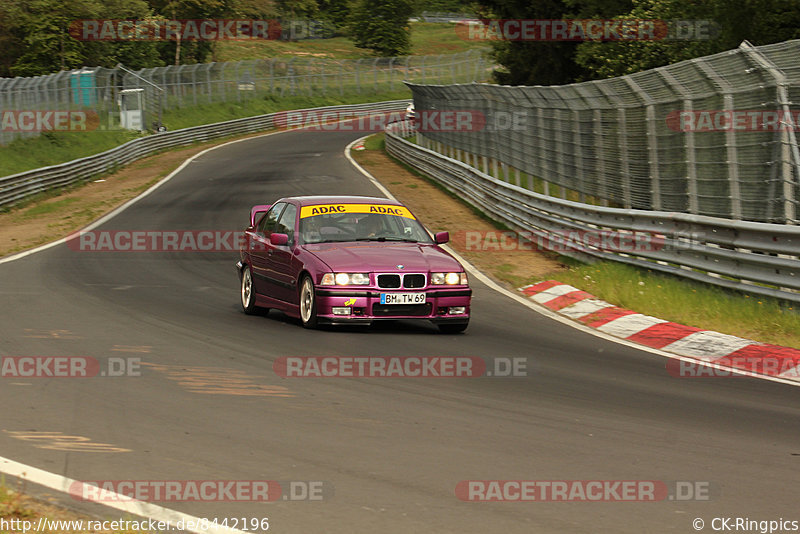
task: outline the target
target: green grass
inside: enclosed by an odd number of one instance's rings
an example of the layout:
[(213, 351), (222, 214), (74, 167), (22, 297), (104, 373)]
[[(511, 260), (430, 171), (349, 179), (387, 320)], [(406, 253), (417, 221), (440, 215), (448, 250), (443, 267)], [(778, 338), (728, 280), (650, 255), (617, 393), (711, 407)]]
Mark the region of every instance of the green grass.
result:
[[(584, 194), (574, 190), (563, 188), (558, 185), (550, 183), (546, 193), (546, 181), (539, 177), (520, 170), (519, 184), (517, 184), (516, 171), (509, 166), (507, 176), (499, 162), (496, 173), (490, 162), (487, 166), (489, 175), (501, 181), (518, 186), (540, 194), (546, 194), (550, 196), (567, 200), (601, 206), (622, 207), (613, 202), (605, 201), (600, 198)], [(467, 157), (462, 150), (456, 159), (471, 166), (475, 166), (474, 156)], [(476, 168), (483, 171), (482, 159)], [(417, 145), (415, 138), (407, 139)], [(449, 151), (445, 151), (445, 155), (450, 156)]]
[(185, 108), (170, 110), (164, 113), (163, 122), (166, 127), (171, 130), (253, 116), (287, 110), (391, 100), (402, 100), (411, 98), (410, 91), (404, 89), (393, 92), (375, 93), (361, 95), (329, 96), (289, 96), (285, 97), (271, 96), (256, 98), (242, 102), (217, 103)]
[(0, 176), (6, 176), (37, 168), (53, 165), (92, 155), (120, 145), (139, 136), (138, 132), (122, 131), (94, 131), (90, 132), (55, 132), (43, 134), (34, 138), (16, 140), (6, 146), (0, 146)]
[(383, 151), (385, 148), (385, 133), (379, 133), (369, 137), (365, 140), (364, 145), (366, 150), (378, 150)]
[(418, 22), (411, 24), (412, 55), (450, 54), (461, 52), (471, 49), (478, 49), (487, 48), (486, 43), (478, 40), (472, 40), (462, 39), (457, 33), (455, 24), (445, 24)]
[(602, 299), (619, 306), (678, 323), (769, 343), (800, 348), (800, 314), (796, 305), (775, 299), (746, 294), (614, 262), (601, 262), (590, 266), (569, 260), (564, 260), (570, 267), (569, 271), (559, 273), (553, 277), (560, 281), (586, 291)]
[(9, 519), (23, 519), (33, 517), (36, 513), (21, 504), (22, 494), (14, 491), (6, 486), (4, 476), (0, 482), (0, 518)]
[[(23, 493), (11, 489), (7, 486), (4, 477), (0, 477), (0, 518), (7, 520), (18, 519), (30, 521), (37, 520), (42, 514), (24, 504), (23, 503)], [(122, 531), (116, 530), (114, 534), (143, 534), (143, 531), (136, 531), (130, 530)], [(132, 516), (126, 515), (123, 520), (133, 521), (138, 519)], [(77, 534), (77, 531), (69, 531), (69, 532)], [(37, 506), (35, 502), (31, 505)], [(28, 502), (31, 502), (29, 498)]]
[[(215, 61), (236, 61), (252, 59), (266, 59), (276, 57), (315, 57), (333, 59), (353, 59), (374, 57), (371, 50), (357, 48), (350, 39), (343, 37), (337, 37), (330, 39), (311, 39), (292, 42), (282, 41), (218, 41)], [(456, 32), (454, 24), (439, 24), (416, 22), (410, 24), (412, 49), (410, 55), (452, 54), (472, 49), (486, 48), (486, 44), (480, 41), (461, 39)]]
[(65, 206), (80, 201), (76, 198), (67, 198), (50, 203), (38, 204), (22, 213), (21, 218), (33, 218), (52, 213), (61, 211)]

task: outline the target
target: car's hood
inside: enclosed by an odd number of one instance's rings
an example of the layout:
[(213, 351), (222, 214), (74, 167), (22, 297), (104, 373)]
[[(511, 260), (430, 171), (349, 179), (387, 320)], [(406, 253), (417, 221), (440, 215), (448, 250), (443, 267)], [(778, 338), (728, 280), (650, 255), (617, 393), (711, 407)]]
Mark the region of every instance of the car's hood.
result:
[(347, 243), (327, 243), (302, 245), (306, 250), (316, 256), (335, 272), (443, 272), (463, 270), (458, 262), (446, 252), (435, 245), (427, 244), (388, 242), (349, 242)]

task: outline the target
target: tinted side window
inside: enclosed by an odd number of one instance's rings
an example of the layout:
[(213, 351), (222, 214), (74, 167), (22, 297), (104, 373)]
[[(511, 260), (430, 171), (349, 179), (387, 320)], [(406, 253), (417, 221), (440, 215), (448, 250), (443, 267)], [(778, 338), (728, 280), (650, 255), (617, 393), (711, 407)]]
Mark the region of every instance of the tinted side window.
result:
[(287, 203), (278, 203), (273, 206), (261, 220), (258, 224), (256, 230), (259, 233), (268, 236), (273, 232), (281, 213), (285, 207)]
[(282, 215), (281, 215), (275, 230), (272, 230), (277, 233), (284, 233), (288, 235), (288, 243), (291, 244), (293, 243), (295, 220), (297, 211), (297, 207), (292, 204), (288, 204)]

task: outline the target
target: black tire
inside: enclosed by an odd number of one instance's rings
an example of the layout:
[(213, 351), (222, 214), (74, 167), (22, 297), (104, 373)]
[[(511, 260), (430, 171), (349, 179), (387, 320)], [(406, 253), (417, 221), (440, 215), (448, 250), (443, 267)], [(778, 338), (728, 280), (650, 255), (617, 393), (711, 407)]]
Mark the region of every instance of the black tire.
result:
[(311, 329), (316, 328), (318, 324), (316, 300), (314, 285), (310, 277), (306, 274), (301, 280), (299, 287), (299, 299), (300, 317), (303, 327)]
[(437, 325), (441, 334), (457, 334), (463, 332), (468, 326), (468, 321), (463, 323), (444, 323)]
[(260, 308), (255, 305), (255, 296), (253, 288), (251, 270), (249, 265), (245, 265), (242, 270), (240, 290), (240, 300), (244, 313), (248, 315), (255, 315), (264, 312), (263, 308)]

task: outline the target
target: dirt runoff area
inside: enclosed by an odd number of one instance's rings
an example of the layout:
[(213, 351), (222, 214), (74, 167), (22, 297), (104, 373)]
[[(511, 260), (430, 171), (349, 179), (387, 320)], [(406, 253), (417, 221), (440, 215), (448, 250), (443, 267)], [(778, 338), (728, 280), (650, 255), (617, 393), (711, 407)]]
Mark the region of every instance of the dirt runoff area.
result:
[(56, 502), (64, 497), (46, 490), (35, 498), (28, 495), (22, 489), (16, 490), (0, 485), (0, 532), (6, 532), (10, 534), (29, 534), (36, 532), (59, 534), (143, 534), (148, 531), (137, 527), (148, 525), (148, 521), (122, 514), (128, 517), (106, 518), (97, 518), (68, 508)]
[(429, 179), (409, 170), (390, 157), (384, 150), (370, 149), (374, 143), (367, 143), (367, 149), (352, 152), (353, 158), (388, 189), (398, 200), (404, 204), (433, 232), (448, 231), (451, 237), (450, 246), (459, 254), (498, 283), (510, 289), (515, 289), (534, 282), (557, 277), (559, 273), (567, 270), (552, 252), (532, 250), (531, 243), (517, 241), (513, 232), (503, 230), (497, 225)]

